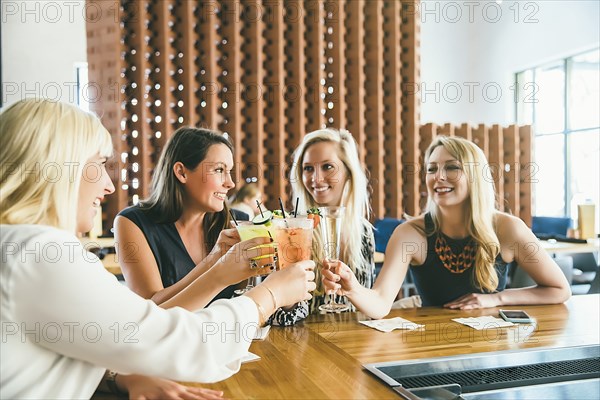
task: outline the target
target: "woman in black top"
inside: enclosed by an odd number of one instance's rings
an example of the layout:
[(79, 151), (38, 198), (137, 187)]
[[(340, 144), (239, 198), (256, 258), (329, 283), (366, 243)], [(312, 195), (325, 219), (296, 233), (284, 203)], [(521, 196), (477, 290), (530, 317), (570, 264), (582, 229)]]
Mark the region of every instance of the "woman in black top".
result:
[[(120, 263), (126, 282), (131, 289), (140, 295), (167, 307), (180, 305), (189, 308), (202, 308), (215, 298), (233, 296), (233, 285), (253, 275), (263, 275), (273, 271), (273, 247), (260, 248), (262, 254), (271, 256), (259, 259), (259, 269), (250, 269), (249, 255), (245, 250), (258, 244), (255, 239), (239, 243), (240, 239), (236, 230), (229, 227), (230, 218), (226, 204), (227, 192), (235, 186), (230, 174), (233, 167), (233, 149), (231, 143), (221, 134), (204, 129), (182, 128), (177, 130), (166, 146), (154, 171), (150, 197), (136, 205), (122, 211), (115, 219), (115, 236)], [(222, 257), (233, 245), (240, 247), (234, 256)], [(218, 273), (218, 280), (204, 273), (210, 270)], [(236, 218), (247, 219), (244, 214), (238, 213)]]
[[(426, 151), (425, 158), (428, 198), (427, 213), (398, 226), (390, 238), (383, 268), (372, 289), (362, 287), (346, 266), (338, 265), (335, 272), (323, 271), (325, 286), (346, 295), (358, 309), (373, 318), (381, 318), (388, 314), (410, 266), (418, 291), (426, 305), (442, 306), (455, 309), (468, 309), (520, 304), (547, 304), (562, 303), (570, 297), (569, 284), (558, 266), (540, 246), (534, 235), (520, 219), (498, 211), (495, 206), (495, 192), (485, 155), (475, 144), (462, 138), (441, 136), (436, 138)], [(528, 288), (504, 290), (506, 282), (506, 263), (516, 261), (538, 284)]]

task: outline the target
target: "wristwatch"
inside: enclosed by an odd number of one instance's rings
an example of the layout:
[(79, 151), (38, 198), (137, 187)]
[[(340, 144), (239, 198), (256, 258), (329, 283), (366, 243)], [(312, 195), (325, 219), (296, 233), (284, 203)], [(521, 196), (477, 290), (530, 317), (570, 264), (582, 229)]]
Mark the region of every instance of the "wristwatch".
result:
[(116, 382), (117, 373), (113, 371), (107, 370), (106, 376), (105, 381), (106, 379), (106, 384), (108, 388), (112, 393), (120, 395), (126, 394), (126, 393), (119, 389), (119, 388)]

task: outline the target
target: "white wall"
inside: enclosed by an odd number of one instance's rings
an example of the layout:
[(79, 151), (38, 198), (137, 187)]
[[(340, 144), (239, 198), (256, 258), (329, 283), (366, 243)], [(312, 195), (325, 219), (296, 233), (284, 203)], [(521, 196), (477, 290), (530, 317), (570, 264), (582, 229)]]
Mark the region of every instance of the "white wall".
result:
[[(495, 1), (481, 0), (477, 1), (428, 1), (421, 3), (421, 65), (422, 89), (436, 89), (436, 83), (439, 90), (429, 93), (422, 91), (422, 123), (431, 122), (440, 123), (498, 123), (506, 125), (514, 122), (513, 79), (516, 72), (599, 46), (600, 40), (600, 2), (596, 0), (574, 1), (503, 1), (499, 6)], [(469, 99), (469, 85), (473, 86), (473, 96)], [(456, 87), (462, 88), (462, 96), (458, 97)], [(487, 94), (482, 90), (487, 84)]]
[(75, 103), (74, 83), (76, 82), (75, 63), (86, 61), (85, 1), (5, 1), (0, 3), (1, 11), (2, 37), (1, 47), (2, 55), (2, 104), (6, 105), (26, 97), (45, 97)]
[[(421, 3), (421, 74), (422, 122), (451, 123), (474, 122), (509, 124), (513, 122), (514, 107), (511, 87), (514, 73), (520, 70), (575, 53), (598, 45), (600, 41), (599, 0), (571, 1), (504, 1), (498, 7), (494, 1), (429, 1)], [(44, 96), (72, 102), (76, 99), (72, 89), (75, 81), (74, 63), (86, 61), (85, 1), (0, 1), (2, 20), (2, 66), (3, 104), (9, 103), (27, 96)], [(503, 91), (500, 96), (495, 95), (498, 87)], [(496, 9), (501, 8), (501, 15), (497, 16)], [(483, 89), (486, 85), (488, 90), (485, 96)], [(473, 90), (471, 100), (469, 84)]]

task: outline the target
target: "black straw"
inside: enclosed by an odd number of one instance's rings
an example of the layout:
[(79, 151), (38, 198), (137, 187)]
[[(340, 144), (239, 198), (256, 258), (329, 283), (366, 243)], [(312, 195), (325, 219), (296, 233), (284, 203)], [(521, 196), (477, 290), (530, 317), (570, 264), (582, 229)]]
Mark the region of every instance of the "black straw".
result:
[(299, 197), (297, 197), (296, 202), (294, 214), (294, 218), (295, 216), (297, 219), (297, 215), (299, 203)]
[(284, 209), (283, 203), (281, 199), (282, 198), (279, 198), (279, 202), (280, 206), (283, 216), (284, 220), (286, 217), (286, 215)]
[(257, 206), (260, 212), (262, 217), (264, 217), (263, 210), (262, 212), (261, 204), (259, 200), (256, 200)]
[(236, 220), (233, 212), (232, 209), (229, 209), (229, 212), (236, 226), (239, 226), (238, 222)]

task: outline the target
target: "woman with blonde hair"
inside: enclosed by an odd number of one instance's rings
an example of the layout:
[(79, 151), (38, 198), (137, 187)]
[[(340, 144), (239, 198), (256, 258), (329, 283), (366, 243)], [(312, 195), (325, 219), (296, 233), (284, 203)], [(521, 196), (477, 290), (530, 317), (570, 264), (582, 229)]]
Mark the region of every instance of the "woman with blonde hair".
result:
[[(368, 193), (368, 181), (359, 159), (356, 142), (348, 130), (321, 129), (307, 134), (294, 152), (294, 158), (290, 173), (293, 200), (298, 199), (298, 208), (302, 214), (311, 208), (325, 206), (345, 206), (345, 212), (340, 247), (340, 263), (355, 275), (359, 284), (370, 288), (373, 282), (375, 269), (374, 264), (374, 243), (373, 228), (368, 220), (370, 212)], [(290, 325), (305, 317), (327, 301), (327, 297), (323, 287), (318, 287), (309, 305), (301, 305), (289, 311), (279, 310), (273, 316), (274, 324)], [(320, 232), (321, 227), (317, 226), (313, 234), (313, 260), (324, 260), (323, 242)], [(335, 301), (342, 304), (348, 304), (344, 297), (336, 296)], [(324, 268), (330, 267), (328, 263), (323, 261)], [(316, 274), (320, 274), (318, 267)]]
[[(398, 226), (390, 238), (383, 267), (372, 290), (362, 287), (345, 266), (339, 265), (332, 271), (325, 271), (323, 281), (325, 287), (345, 294), (359, 310), (376, 319), (387, 315), (410, 266), (418, 292), (425, 306), (442, 306), (453, 309), (469, 309), (521, 304), (552, 304), (564, 302), (570, 297), (569, 284), (557, 264), (537, 245), (538, 241), (523, 221), (496, 209), (494, 184), (489, 174), (488, 163), (481, 149), (467, 139), (440, 136), (434, 139), (425, 154), (426, 181), (428, 196), (426, 213)], [(537, 286), (517, 289), (505, 289), (507, 277), (507, 264), (514, 261), (536, 281)]]
[[(185, 381), (212, 382), (227, 378), (238, 371), (258, 326), (264, 323), (276, 308), (309, 299), (314, 286), (311, 260), (272, 274), (260, 285), (236, 299), (216, 301), (212, 306), (194, 313), (178, 308), (164, 309), (140, 297), (118, 282), (114, 276), (105, 270), (99, 259), (85, 250), (74, 233), (90, 231), (99, 203), (115, 190), (104, 165), (112, 150), (111, 137), (97, 117), (72, 105), (45, 100), (27, 99), (15, 103), (0, 114), (0, 193), (0, 238), (3, 251), (0, 272), (0, 320), (3, 331), (3, 342), (0, 354), (0, 398), (90, 398), (105, 374), (106, 368), (115, 371), (106, 375), (106, 384), (115, 390), (128, 390), (131, 396), (147, 397), (152, 382), (168, 391), (152, 392), (159, 397), (171, 396), (188, 398), (219, 397), (219, 392), (206, 391), (177, 384), (165, 385), (163, 378)], [(241, 257), (240, 252), (256, 257), (259, 253), (251, 248), (269, 241), (264, 239), (254, 239), (234, 245), (223, 257)], [(140, 383), (135, 373), (154, 377)], [(231, 336), (234, 331), (236, 340), (226, 341), (221, 338)]]

